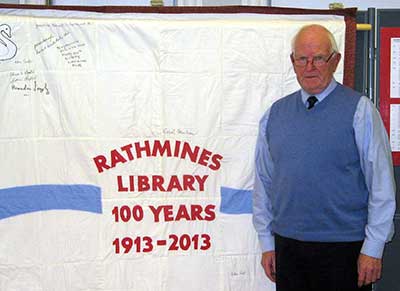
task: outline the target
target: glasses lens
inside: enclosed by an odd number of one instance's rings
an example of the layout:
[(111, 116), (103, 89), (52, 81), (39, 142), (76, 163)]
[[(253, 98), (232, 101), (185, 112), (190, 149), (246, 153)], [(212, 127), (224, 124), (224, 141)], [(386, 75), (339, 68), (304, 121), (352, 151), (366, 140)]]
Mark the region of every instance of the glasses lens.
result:
[[(313, 64), (315, 66), (322, 66), (328, 63), (332, 57), (335, 53), (336, 52), (332, 52), (328, 57), (320, 56), (316, 56), (311, 59), (311, 64)], [(295, 61), (295, 65), (302, 67), (306, 66), (309, 61), (309, 59), (305, 57), (300, 57), (293, 60)]]

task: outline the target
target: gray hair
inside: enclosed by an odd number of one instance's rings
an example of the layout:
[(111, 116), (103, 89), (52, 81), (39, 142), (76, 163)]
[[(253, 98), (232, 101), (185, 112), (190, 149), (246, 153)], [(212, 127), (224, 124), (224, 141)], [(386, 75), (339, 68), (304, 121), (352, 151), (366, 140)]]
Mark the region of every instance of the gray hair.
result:
[(331, 53), (335, 52), (339, 52), (337, 44), (335, 39), (332, 33), (325, 27), (321, 25), (315, 24), (309, 24), (311, 25), (306, 25), (300, 28), (299, 30), (293, 38), (291, 43), (292, 53), (294, 53), (295, 44), (297, 40), (299, 35), (304, 31), (310, 28), (314, 27), (318, 27), (324, 30), (327, 34), (328, 38), (330, 42), (331, 49)]

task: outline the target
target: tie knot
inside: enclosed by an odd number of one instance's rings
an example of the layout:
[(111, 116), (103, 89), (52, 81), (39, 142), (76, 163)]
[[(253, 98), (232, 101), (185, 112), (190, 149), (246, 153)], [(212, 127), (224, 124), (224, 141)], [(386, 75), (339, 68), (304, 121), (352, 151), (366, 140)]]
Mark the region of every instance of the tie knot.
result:
[(307, 100), (308, 104), (307, 110), (308, 109), (309, 109), (313, 108), (315, 104), (318, 100), (315, 96), (309, 96)]

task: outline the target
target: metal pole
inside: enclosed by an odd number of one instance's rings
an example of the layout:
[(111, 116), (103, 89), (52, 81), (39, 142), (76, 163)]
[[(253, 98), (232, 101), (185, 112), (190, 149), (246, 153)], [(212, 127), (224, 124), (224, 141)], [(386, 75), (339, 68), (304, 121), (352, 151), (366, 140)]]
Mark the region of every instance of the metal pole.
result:
[[(371, 24), (372, 28), (369, 32), (369, 56), (368, 73), (369, 71), (368, 80), (368, 84), (369, 92), (368, 96), (372, 102), (376, 105), (376, 101), (375, 90), (376, 86), (375, 81), (375, 66), (376, 54), (375, 56), (376, 50), (376, 43), (375, 39), (376, 23), (375, 19), (376, 17), (376, 9), (374, 8), (368, 8), (368, 22)], [(372, 284), (372, 291), (376, 290), (376, 288), (375, 284)]]
[(375, 38), (375, 32), (376, 28), (375, 21), (375, 17), (376, 13), (375, 8), (368, 8), (368, 22), (371, 24), (372, 28), (369, 32), (369, 50), (368, 55), (369, 53), (368, 60), (369, 60), (368, 65), (368, 96), (375, 104), (375, 58), (376, 60), (375, 51), (375, 43), (376, 45)]

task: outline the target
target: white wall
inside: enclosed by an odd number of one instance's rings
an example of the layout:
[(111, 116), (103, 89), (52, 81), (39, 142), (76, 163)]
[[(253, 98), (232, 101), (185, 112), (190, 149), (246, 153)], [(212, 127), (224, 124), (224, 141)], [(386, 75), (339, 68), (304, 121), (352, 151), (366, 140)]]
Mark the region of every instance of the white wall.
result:
[[(52, 0), (52, 4), (55, 5), (73, 5), (94, 6), (103, 6), (107, 5), (111, 6), (115, 5), (138, 6), (150, 6), (150, 0)], [(165, 6), (172, 6), (173, 4), (173, 0), (163, 0)]]
[[(213, 5), (217, 6), (222, 5), (265, 5), (270, 2), (272, 6), (283, 7), (310, 8), (319, 9), (328, 9), (330, 3), (335, 2), (335, 0), (315, 0), (311, 1), (307, 0), (299, 0), (295, 1), (291, 0), (175, 0), (176, 3), (180, 6), (186, 5), (203, 6), (208, 6)], [(135, 5), (146, 6), (150, 4), (150, 0), (53, 0), (52, 5)], [(360, 10), (366, 10), (370, 7), (379, 8), (389, 8), (393, 9), (395, 8), (400, 9), (400, 0), (382, 0), (378, 1), (374, 0), (366, 0), (362, 1), (350, 0), (336, 0), (336, 1), (344, 4), (345, 8), (356, 7)], [(18, 4), (16, 3), (24, 4), (28, 3), (37, 4), (45, 4), (46, 0), (0, 0), (0, 3), (11, 3)], [(173, 6), (174, 0), (173, 0), (164, 0), (164, 6)]]
[[(51, 0), (52, 5), (74, 5), (91, 6), (114, 5), (119, 5), (142, 6), (150, 6), (150, 0)], [(11, 4), (39, 4), (44, 5), (46, 4), (46, 0), (0, 0), (0, 3)], [(163, 0), (165, 6), (173, 6), (173, 0)]]
[(362, 1), (352, 0), (297, 0), (296, 1), (290, 0), (176, 0), (179, 6), (191, 5), (196, 6), (240, 5), (266, 5), (270, 3), (271, 6), (282, 7), (308, 8), (315, 9), (329, 9), (329, 4), (335, 2), (343, 3), (345, 8), (356, 7), (360, 10), (366, 10), (370, 7), (377, 8), (396, 8), (400, 9), (400, 0), (366, 0)]
[(264, 5), (271, 4), (271, 6), (282, 7), (308, 8), (317, 9), (329, 9), (329, 4), (335, 2), (343, 3), (345, 8), (356, 7), (360, 10), (366, 10), (370, 7), (379, 8), (396, 8), (400, 9), (400, 0), (366, 0), (362, 1), (352, 0), (297, 0), (296, 1), (290, 0), (176, 0), (178, 6), (192, 5), (195, 6), (208, 6), (231, 5)]
[(0, 0), (0, 3), (5, 4), (19, 4), (20, 1), (18, 0)]
[(272, 6), (285, 7), (311, 8), (320, 9), (328, 9), (330, 3), (336, 2), (343, 3), (345, 8), (356, 7), (360, 10), (366, 10), (370, 7), (379, 8), (400, 8), (400, 0), (382, 0), (378, 1), (374, 0), (366, 0), (362, 1), (350, 0), (316, 0), (311, 1), (303, 0), (295, 0), (297, 1), (289, 0), (272, 0), (271, 2)]

